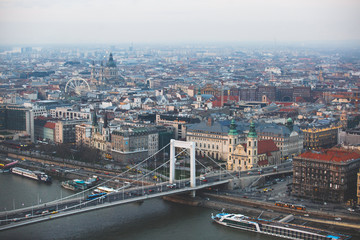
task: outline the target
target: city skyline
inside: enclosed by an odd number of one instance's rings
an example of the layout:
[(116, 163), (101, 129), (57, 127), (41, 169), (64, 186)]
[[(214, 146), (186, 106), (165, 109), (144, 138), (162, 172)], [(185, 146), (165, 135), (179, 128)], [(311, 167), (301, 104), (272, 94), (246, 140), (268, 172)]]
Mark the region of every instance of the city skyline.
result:
[(360, 38), (360, 32), (357, 27), (360, 23), (360, 19), (356, 13), (360, 6), (360, 2), (354, 0), (338, 1), (286, 1), (282, 0), (270, 1), (259, 0), (253, 1), (221, 1), (217, 0), (205, 1), (175, 1), (153, 0), (149, 1), (137, 0), (114, 1), (110, 0), (102, 1), (68, 1), (54, 2), (40, 0), (32, 1), (17, 0), (13, 1), (0, 0), (0, 30), (2, 34), (1, 45), (8, 44), (110, 44), (135, 42), (136, 43), (229, 42), (285, 42), (300, 43), (328, 41), (333, 42), (346, 42), (357, 43)]

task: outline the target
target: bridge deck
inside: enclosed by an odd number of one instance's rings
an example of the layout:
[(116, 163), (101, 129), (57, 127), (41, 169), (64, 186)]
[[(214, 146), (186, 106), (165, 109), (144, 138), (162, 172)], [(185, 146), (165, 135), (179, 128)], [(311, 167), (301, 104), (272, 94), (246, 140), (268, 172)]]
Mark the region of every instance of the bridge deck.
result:
[[(136, 196), (126, 199), (122, 199), (110, 201), (105, 200), (102, 202), (98, 202), (93, 206), (87, 206), (89, 202), (85, 201), (80, 204), (77, 209), (59, 209), (58, 213), (54, 214), (42, 215), (28, 219), (17, 222), (12, 222), (5, 225), (0, 226), (0, 231), (4, 230), (18, 227), (39, 222), (46, 221), (58, 218), (81, 213), (119, 205), (141, 201), (148, 199), (160, 197), (174, 194), (178, 194), (190, 191), (194, 191), (214, 186), (228, 183), (231, 180), (229, 179), (219, 181), (207, 183), (194, 187), (188, 187), (176, 189), (167, 190), (162, 192), (147, 194), (140, 196)], [(12, 211), (18, 214), (22, 212), (24, 217), (25, 213), (32, 209), (26, 208), (24, 209), (19, 209), (16, 211)], [(108, 195), (116, 195), (114, 194), (123, 195), (122, 191)], [(2, 217), (4, 217), (4, 213), (2, 211)], [(11, 214), (10, 210), (7, 215)], [(141, 187), (136, 190), (142, 189)], [(78, 199), (75, 201), (81, 201)], [(55, 206), (55, 204), (51, 206)]]

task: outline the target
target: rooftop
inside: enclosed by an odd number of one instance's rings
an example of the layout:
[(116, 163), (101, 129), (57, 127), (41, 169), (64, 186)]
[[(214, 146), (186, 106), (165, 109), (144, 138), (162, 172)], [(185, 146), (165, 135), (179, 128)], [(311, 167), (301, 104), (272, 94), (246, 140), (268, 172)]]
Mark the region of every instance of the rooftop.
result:
[(333, 148), (331, 149), (327, 149), (320, 151), (322, 152), (308, 151), (303, 153), (298, 156), (301, 158), (311, 159), (318, 160), (326, 161), (339, 162), (346, 162), (357, 159), (360, 159), (360, 154), (358, 151), (341, 149), (337, 148)]

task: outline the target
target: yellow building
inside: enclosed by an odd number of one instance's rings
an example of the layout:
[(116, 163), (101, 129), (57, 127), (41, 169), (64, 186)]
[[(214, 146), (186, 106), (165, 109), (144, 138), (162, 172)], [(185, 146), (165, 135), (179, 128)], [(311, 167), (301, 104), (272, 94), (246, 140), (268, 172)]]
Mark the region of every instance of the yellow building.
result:
[(313, 128), (305, 129), (303, 130), (304, 136), (304, 148), (307, 149), (330, 148), (334, 146), (337, 145), (338, 141), (338, 136), (339, 130), (342, 126), (331, 126), (333, 127), (317, 128)]

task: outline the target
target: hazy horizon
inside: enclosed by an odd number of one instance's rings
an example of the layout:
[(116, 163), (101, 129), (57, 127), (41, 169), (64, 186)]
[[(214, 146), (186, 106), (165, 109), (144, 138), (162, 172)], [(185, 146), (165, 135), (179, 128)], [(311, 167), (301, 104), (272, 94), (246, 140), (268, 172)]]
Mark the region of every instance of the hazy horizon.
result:
[(244, 0), (240, 1), (230, 0), (125, 0), (118, 1), (114, 0), (65, 0), (61, 1), (41, 0), (0, 0), (0, 30), (1, 34), (0, 45), (48, 45), (111, 44), (170, 44), (225, 43), (223, 44), (239, 43), (302, 44), (318, 44), (323, 42), (331, 44), (358, 44), (360, 40), (360, 18), (358, 14), (360, 7), (360, 0), (319, 0), (315, 1), (307, 0), (300, 1), (278, 0)]

